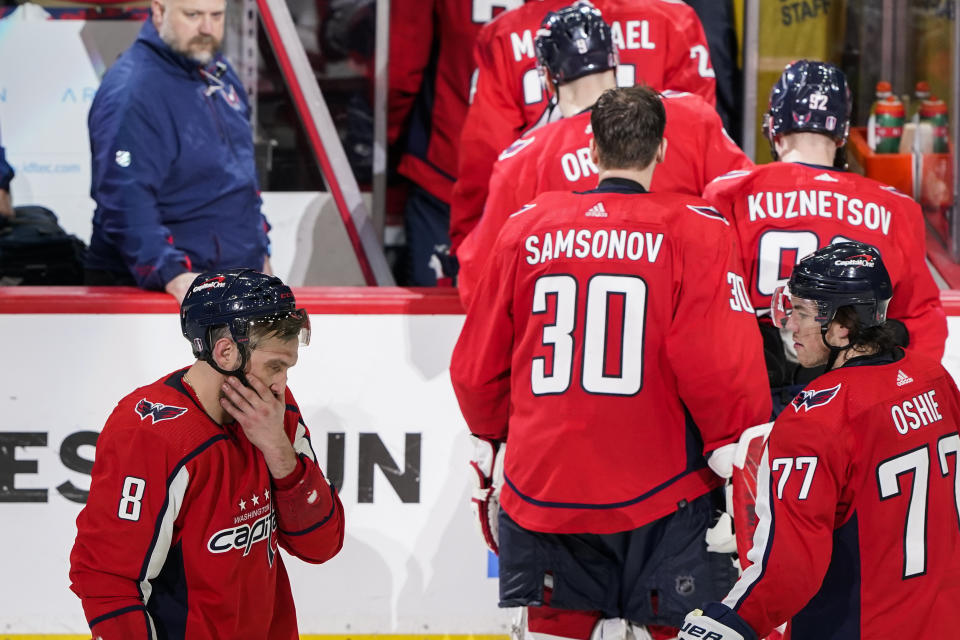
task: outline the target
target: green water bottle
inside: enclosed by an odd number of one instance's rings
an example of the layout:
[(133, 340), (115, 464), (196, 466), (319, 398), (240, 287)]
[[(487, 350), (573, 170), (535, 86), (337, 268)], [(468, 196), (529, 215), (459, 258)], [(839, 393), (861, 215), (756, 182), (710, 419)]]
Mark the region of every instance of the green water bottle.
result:
[(928, 99), (924, 100), (919, 109), (919, 121), (922, 123), (929, 123), (933, 130), (933, 153), (948, 153), (948, 114), (947, 107), (944, 101), (931, 94)]
[(907, 117), (909, 121), (917, 122), (919, 119), (919, 110), (924, 101), (930, 98), (931, 92), (929, 84), (925, 81), (920, 81), (916, 83), (913, 97), (910, 105), (909, 112)]
[(875, 137), (876, 145), (874, 151), (878, 153), (898, 153), (905, 120), (905, 110), (902, 102), (895, 95), (891, 95), (876, 104), (875, 125)]

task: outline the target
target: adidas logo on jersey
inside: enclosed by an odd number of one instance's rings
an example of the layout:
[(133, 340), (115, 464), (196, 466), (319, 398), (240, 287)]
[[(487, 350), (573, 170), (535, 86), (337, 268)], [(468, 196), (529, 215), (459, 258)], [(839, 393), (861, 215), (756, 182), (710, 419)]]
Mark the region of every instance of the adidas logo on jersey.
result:
[(910, 377), (901, 370), (898, 370), (897, 379), (897, 386), (900, 387), (913, 382), (913, 378)]
[(602, 202), (599, 202), (586, 211), (584, 215), (588, 217), (597, 217), (604, 218), (609, 217), (604, 207)]
[(828, 173), (822, 173), (814, 178), (814, 180), (820, 181), (831, 182), (835, 183), (840, 181), (835, 178)]

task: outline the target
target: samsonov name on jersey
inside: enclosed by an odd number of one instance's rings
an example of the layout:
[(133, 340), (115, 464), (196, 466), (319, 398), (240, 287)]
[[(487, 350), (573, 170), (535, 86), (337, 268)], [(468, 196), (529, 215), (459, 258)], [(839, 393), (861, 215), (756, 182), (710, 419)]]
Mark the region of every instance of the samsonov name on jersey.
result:
[(664, 234), (616, 229), (566, 229), (531, 235), (525, 239), (524, 244), (527, 253), (526, 262), (531, 265), (561, 258), (586, 258), (636, 261), (644, 259), (652, 264), (656, 261), (661, 249)]

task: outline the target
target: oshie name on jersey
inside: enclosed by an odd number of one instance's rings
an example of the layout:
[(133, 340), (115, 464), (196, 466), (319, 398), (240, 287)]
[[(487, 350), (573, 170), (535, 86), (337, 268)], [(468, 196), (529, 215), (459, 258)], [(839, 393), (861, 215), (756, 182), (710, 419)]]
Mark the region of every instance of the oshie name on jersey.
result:
[(908, 434), (910, 430), (917, 430), (922, 426), (926, 426), (944, 419), (939, 410), (939, 406), (934, 398), (935, 390), (929, 390), (901, 403), (892, 405), (891, 416), (897, 431), (902, 435)]
[(597, 259), (638, 261), (642, 259), (653, 264), (659, 256), (664, 234), (651, 232), (629, 231), (622, 229), (565, 229), (527, 236), (524, 243), (527, 254), (525, 259), (528, 264), (533, 265), (561, 258)]
[(750, 222), (771, 218), (786, 219), (809, 216), (829, 218), (833, 217), (852, 226), (863, 226), (871, 230), (881, 230), (884, 235), (888, 235), (892, 216), (891, 211), (876, 203), (827, 190), (803, 190), (782, 192), (762, 192), (748, 195), (748, 210)]
[[(612, 39), (619, 50), (655, 50), (658, 46), (651, 40), (649, 20), (628, 20), (624, 22), (614, 21), (610, 24)], [(527, 29), (521, 32), (510, 32), (510, 40), (515, 62), (521, 62), (524, 58), (535, 59), (534, 30)]]

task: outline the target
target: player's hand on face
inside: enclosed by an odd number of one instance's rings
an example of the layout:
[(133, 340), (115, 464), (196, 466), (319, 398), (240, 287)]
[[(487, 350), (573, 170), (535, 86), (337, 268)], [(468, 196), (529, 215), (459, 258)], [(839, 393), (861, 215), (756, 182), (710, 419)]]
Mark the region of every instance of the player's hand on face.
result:
[(221, 398), (221, 405), (239, 424), (250, 442), (262, 451), (277, 448), (287, 448), (291, 446), (283, 427), (285, 405), (283, 397), (278, 398), (258, 377), (252, 374), (247, 374), (247, 379), (251, 386), (246, 388), (236, 376), (227, 376), (223, 388), (225, 397)]

